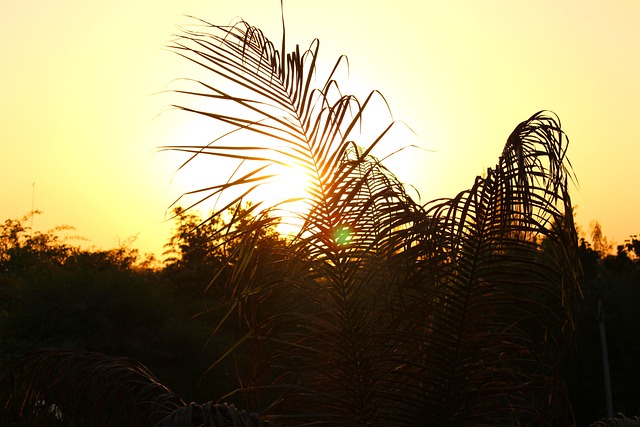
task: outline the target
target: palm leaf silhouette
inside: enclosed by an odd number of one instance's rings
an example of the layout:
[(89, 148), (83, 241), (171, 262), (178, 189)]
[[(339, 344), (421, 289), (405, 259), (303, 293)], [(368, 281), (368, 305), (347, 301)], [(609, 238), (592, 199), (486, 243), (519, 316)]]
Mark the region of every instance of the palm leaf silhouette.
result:
[(422, 207), (408, 196), (402, 184), (371, 154), (393, 125), (383, 126), (377, 136), (359, 141), (359, 129), (376, 91), (361, 103), (353, 96), (341, 94), (334, 76), (342, 57), (324, 84), (314, 87), (319, 41), (314, 41), (306, 51), (280, 52), (259, 30), (242, 21), (228, 28), (202, 22), (201, 30), (185, 32), (172, 47), (208, 72), (215, 83), (195, 82), (198, 89), (178, 91), (197, 99), (214, 100), (203, 108), (177, 107), (229, 126), (222, 135), (232, 144), (217, 139), (204, 146), (176, 146), (167, 148), (254, 164), (242, 177), (196, 191), (204, 199), (233, 189), (232, 203), (249, 196), (255, 187), (270, 180), (269, 168), (284, 164), (303, 168), (311, 180), (304, 211), (281, 213), (298, 216), (303, 226), (289, 245), (285, 262), (273, 267), (285, 271), (285, 279), (256, 274), (256, 244), (248, 238), (242, 262), (235, 266), (230, 306), (244, 323), (246, 333), (233, 351), (246, 344), (255, 362), (245, 377), (244, 394), (252, 396), (251, 404), (278, 415), (281, 424), (374, 425), (482, 425), (548, 423), (568, 417), (558, 363), (571, 327), (572, 302), (578, 292), (574, 254), (576, 242), (567, 187), (571, 173), (565, 156), (567, 143), (556, 116), (542, 112), (521, 123), (511, 134), (497, 166), (454, 199), (434, 201)]
[(10, 371), (10, 375), (1, 382), (0, 399), (0, 420), (3, 425), (11, 425), (15, 422), (37, 425), (112, 426), (155, 426), (159, 427), (212, 426), (263, 427), (273, 424), (259, 420), (257, 415), (238, 410), (232, 405), (208, 403), (202, 404), (186, 403), (167, 388), (142, 364), (129, 358), (115, 357), (71, 347), (52, 347), (35, 350), (18, 359)]
[(570, 176), (565, 159), (566, 141), (555, 116), (538, 113), (517, 127), (510, 136), (497, 166), (487, 171), (486, 177), (478, 177), (473, 187), (452, 199), (434, 201), (426, 206), (427, 221), (423, 222), (417, 235), (420, 242), (412, 249), (426, 274), (416, 280), (414, 303), (422, 315), (414, 320), (423, 333), (422, 362), (415, 362), (415, 378), (425, 377), (415, 398), (423, 402), (418, 415), (436, 425), (533, 425), (549, 424), (556, 416), (562, 421), (568, 404), (560, 376), (558, 361), (572, 327), (572, 304), (578, 293), (577, 281), (576, 240), (566, 182)]

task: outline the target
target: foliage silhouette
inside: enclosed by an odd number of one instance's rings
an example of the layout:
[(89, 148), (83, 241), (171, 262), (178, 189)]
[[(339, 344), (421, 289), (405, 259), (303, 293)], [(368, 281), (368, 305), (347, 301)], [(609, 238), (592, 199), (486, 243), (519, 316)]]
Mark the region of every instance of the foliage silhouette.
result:
[[(235, 312), (247, 331), (227, 354), (243, 352), (253, 357), (253, 365), (240, 374), (244, 386), (240, 389), (252, 408), (276, 416), (280, 425), (380, 425), (532, 425), (564, 423), (571, 418), (559, 365), (572, 332), (574, 303), (578, 294), (577, 241), (567, 187), (572, 174), (566, 157), (567, 141), (554, 114), (540, 112), (518, 125), (509, 137), (498, 164), (457, 197), (420, 205), (409, 196), (402, 185), (373, 154), (394, 124), (383, 125), (378, 133), (360, 132), (377, 93), (373, 91), (363, 102), (340, 92), (336, 77), (341, 58), (323, 84), (315, 86), (319, 42), (315, 40), (307, 50), (278, 51), (260, 30), (242, 21), (226, 28), (201, 21), (198, 29), (184, 31), (171, 47), (204, 70), (211, 80), (194, 80), (192, 88), (177, 90), (196, 105), (176, 107), (223, 124), (220, 137), (205, 145), (164, 147), (197, 156), (211, 156), (228, 162), (238, 160), (238, 169), (228, 180), (191, 192), (203, 201), (224, 194), (230, 201), (225, 207), (250, 197), (258, 186), (266, 185), (281, 165), (300, 167), (309, 177), (308, 193), (303, 199), (306, 209), (289, 210), (285, 199), (270, 209), (302, 225), (275, 265), (287, 276), (275, 279), (255, 271), (255, 244), (248, 237), (228, 282), (233, 289), (228, 318)], [(260, 214), (256, 203), (256, 224), (262, 227), (269, 220)], [(243, 236), (251, 236), (251, 222), (242, 227)]]
[[(231, 337), (219, 336), (209, 338), (211, 325), (220, 313), (195, 316), (204, 310), (196, 301), (219, 306), (222, 293), (204, 298), (202, 292), (210, 281), (211, 269), (206, 274), (206, 280), (197, 291), (178, 286), (185, 275), (176, 270), (190, 265), (155, 270), (147, 263), (139, 264), (136, 250), (124, 246), (110, 250), (85, 250), (68, 243), (58, 233), (67, 229), (58, 228), (45, 233), (32, 233), (24, 219), (4, 221), (0, 236), (0, 425), (30, 425), (50, 422), (54, 425), (130, 425), (113, 417), (143, 418), (139, 426), (159, 419), (166, 425), (186, 425), (190, 413), (194, 421), (224, 424), (223, 420), (258, 424), (256, 416), (241, 416), (232, 406), (210, 402), (202, 405), (186, 404), (175, 395), (170, 402), (181, 402), (178, 409), (167, 418), (167, 406), (145, 406), (146, 390), (163, 388), (146, 367), (130, 358), (143, 361), (181, 396), (204, 401), (224, 394), (237, 386), (231, 363), (222, 364), (211, 375), (203, 376), (209, 361), (223, 352)], [(260, 244), (266, 247), (271, 231), (264, 230)], [(98, 352), (129, 357), (109, 357)], [(171, 243), (182, 235), (178, 229)], [(78, 346), (91, 350), (78, 350)]]
[(48, 422), (52, 425), (97, 426), (110, 426), (117, 425), (138, 426), (179, 427), (205, 425), (216, 426), (261, 427), (271, 425), (260, 421), (257, 415), (236, 410), (232, 405), (208, 403), (203, 405), (187, 404), (159, 382), (149, 370), (133, 359), (109, 357), (103, 354), (67, 347), (37, 349), (21, 358), (12, 369), (11, 377), (4, 382), (0, 397), (3, 404), (2, 419), (4, 423), (18, 420), (23, 423), (37, 423)]
[(201, 401), (211, 399), (211, 395), (223, 394), (237, 384), (233, 376), (224, 374), (217, 377), (214, 382), (207, 378), (199, 379), (209, 363), (230, 340), (223, 337), (216, 337), (207, 348), (202, 348), (210, 334), (210, 320), (192, 317), (194, 313), (203, 310), (193, 302), (201, 297), (201, 290), (186, 299), (184, 289), (179, 289), (165, 277), (164, 272), (151, 269), (147, 263), (140, 264), (136, 250), (125, 246), (109, 250), (82, 249), (69, 243), (54, 230), (45, 233), (31, 232), (22, 220), (6, 220), (0, 235), (1, 248), (0, 255), (0, 367), (7, 368), (13, 360), (37, 348), (63, 345), (79, 347), (94, 351), (131, 357), (140, 360), (182, 396)]
[(637, 243), (636, 236), (630, 236), (628, 242), (618, 246), (617, 254), (597, 252), (585, 239), (581, 240), (578, 252), (584, 272), (582, 287), (584, 295), (577, 318), (577, 335), (575, 348), (570, 352), (567, 362), (566, 378), (569, 388), (578, 425), (585, 425), (606, 415), (605, 398), (599, 329), (598, 304), (603, 307), (610, 366), (614, 412), (621, 412), (628, 415), (640, 415), (640, 405), (637, 398), (640, 375), (637, 368), (637, 361), (640, 357), (640, 344), (637, 339), (640, 334), (640, 314), (637, 309), (637, 302), (640, 297), (640, 261), (637, 257), (635, 250)]

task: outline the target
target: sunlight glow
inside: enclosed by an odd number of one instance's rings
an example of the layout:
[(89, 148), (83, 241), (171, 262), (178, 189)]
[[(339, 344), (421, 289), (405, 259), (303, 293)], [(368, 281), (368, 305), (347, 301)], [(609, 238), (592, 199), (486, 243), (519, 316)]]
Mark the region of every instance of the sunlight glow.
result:
[(298, 216), (294, 216), (293, 213), (302, 214), (308, 210), (310, 178), (302, 168), (294, 166), (281, 166), (273, 169), (274, 177), (270, 180), (259, 187), (249, 196), (254, 200), (262, 201), (267, 208), (275, 207), (276, 216), (280, 216), (280, 223), (277, 228), (278, 232), (284, 235), (290, 235), (295, 234), (300, 230), (301, 224)]
[(278, 169), (277, 174), (272, 181), (268, 182), (262, 189), (266, 194), (267, 200), (272, 200), (276, 203), (288, 200), (292, 200), (300, 198), (306, 198), (309, 196), (308, 191), (310, 185), (309, 178), (302, 168), (293, 166), (283, 166)]

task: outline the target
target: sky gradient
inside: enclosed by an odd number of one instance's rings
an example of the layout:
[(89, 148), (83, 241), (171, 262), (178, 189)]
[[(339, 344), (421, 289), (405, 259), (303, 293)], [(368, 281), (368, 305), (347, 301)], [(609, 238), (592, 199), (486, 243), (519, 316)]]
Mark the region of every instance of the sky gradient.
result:
[[(412, 143), (422, 148), (403, 151), (389, 163), (390, 169), (420, 192), (422, 203), (437, 197), (451, 197), (472, 185), (474, 177), (495, 164), (509, 134), (517, 124), (543, 108), (557, 113), (570, 140), (569, 154), (579, 185), (571, 190), (579, 227), (588, 235), (591, 220), (599, 220), (606, 236), (618, 244), (639, 231), (640, 198), (635, 186), (640, 148), (636, 124), (640, 115), (640, 3), (633, 1), (541, 1), (537, 2), (487, 1), (390, 1), (285, 0), (288, 48), (307, 47), (314, 38), (320, 39), (320, 70), (332, 67), (340, 54), (348, 55), (350, 68), (342, 84), (361, 97), (374, 88), (384, 95), (395, 118), (407, 124), (415, 133), (401, 131), (388, 144), (389, 152)], [(194, 0), (146, 2), (135, 0), (102, 2), (30, 0), (1, 0), (0, 5), (0, 128), (1, 220), (21, 217), (34, 207), (44, 212), (34, 220), (34, 229), (44, 231), (62, 223), (74, 226), (87, 245), (108, 250), (137, 235), (134, 247), (159, 255), (172, 227), (165, 219), (166, 210), (182, 192), (224, 179), (215, 168), (202, 167), (175, 173), (183, 158), (174, 153), (158, 152), (157, 147), (207, 140), (216, 128), (166, 107), (180, 99), (165, 92), (177, 78), (194, 76), (195, 67), (165, 48), (181, 25), (190, 23), (189, 14), (222, 25), (239, 16), (263, 30), (278, 46), (281, 36), (280, 5), (278, 0)]]

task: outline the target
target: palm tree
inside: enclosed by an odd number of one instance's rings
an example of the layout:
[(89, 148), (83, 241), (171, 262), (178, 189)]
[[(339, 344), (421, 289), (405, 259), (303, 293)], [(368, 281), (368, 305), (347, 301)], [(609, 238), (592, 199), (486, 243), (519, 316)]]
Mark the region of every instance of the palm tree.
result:
[[(208, 76), (177, 92), (191, 101), (176, 108), (211, 119), (221, 134), (209, 144), (164, 147), (188, 153), (190, 157), (206, 156), (239, 163), (230, 178), (190, 193), (201, 201), (220, 197), (220, 212), (248, 200), (283, 167), (301, 168), (309, 179), (308, 193), (294, 204), (288, 199), (269, 206), (259, 201), (232, 218), (220, 240), (233, 239), (232, 270), (228, 275), (228, 312), (215, 332), (234, 331), (240, 338), (221, 358), (237, 357), (242, 386), (220, 399), (244, 398), (245, 405), (282, 425), (566, 425), (571, 414), (561, 375), (562, 356), (572, 333), (573, 305), (578, 294), (576, 257), (577, 241), (567, 187), (572, 175), (566, 156), (567, 142), (556, 115), (542, 111), (519, 124), (511, 134), (496, 165), (457, 196), (421, 205), (411, 198), (400, 181), (373, 154), (375, 148), (388, 142), (392, 121), (373, 135), (362, 128), (378, 94), (374, 91), (362, 101), (341, 93), (336, 75), (345, 58), (340, 58), (322, 85), (315, 85), (319, 44), (316, 39), (308, 49), (285, 53), (284, 33), (280, 51), (258, 29), (243, 21), (231, 26), (218, 26), (199, 20), (199, 26), (178, 36), (171, 48), (196, 65)], [(299, 230), (274, 257), (272, 248), (258, 245), (259, 235), (276, 218), (298, 224)]]
[(223, 209), (250, 197), (258, 186), (266, 185), (280, 165), (293, 166), (305, 171), (310, 183), (304, 209), (289, 209), (287, 200), (263, 210), (297, 221), (301, 227), (273, 268), (284, 273), (276, 277), (256, 273), (257, 251), (250, 225), (242, 228), (247, 244), (230, 282), (229, 319), (236, 312), (246, 332), (225, 356), (241, 352), (254, 361), (242, 374), (244, 387), (239, 390), (252, 407), (276, 417), (280, 425), (538, 425), (564, 422), (571, 417), (560, 371), (561, 358), (572, 330), (572, 308), (578, 294), (576, 252), (577, 242), (567, 186), (572, 174), (566, 156), (567, 142), (556, 115), (541, 111), (515, 127), (496, 166), (456, 197), (420, 205), (372, 152), (387, 139), (392, 121), (373, 137), (360, 130), (378, 93), (374, 91), (363, 101), (341, 93), (335, 75), (345, 58), (340, 58), (324, 83), (315, 86), (319, 43), (316, 39), (307, 50), (285, 53), (284, 35), (280, 51), (256, 28), (243, 21), (231, 26), (218, 26), (200, 20), (200, 26), (179, 36), (171, 47), (205, 71), (208, 80), (192, 80), (194, 86), (177, 92), (189, 98), (192, 106), (176, 106), (181, 110), (207, 117), (223, 129), (222, 136), (205, 145), (172, 146), (167, 149), (239, 162), (237, 170), (228, 180), (191, 192), (202, 200), (227, 195)]

